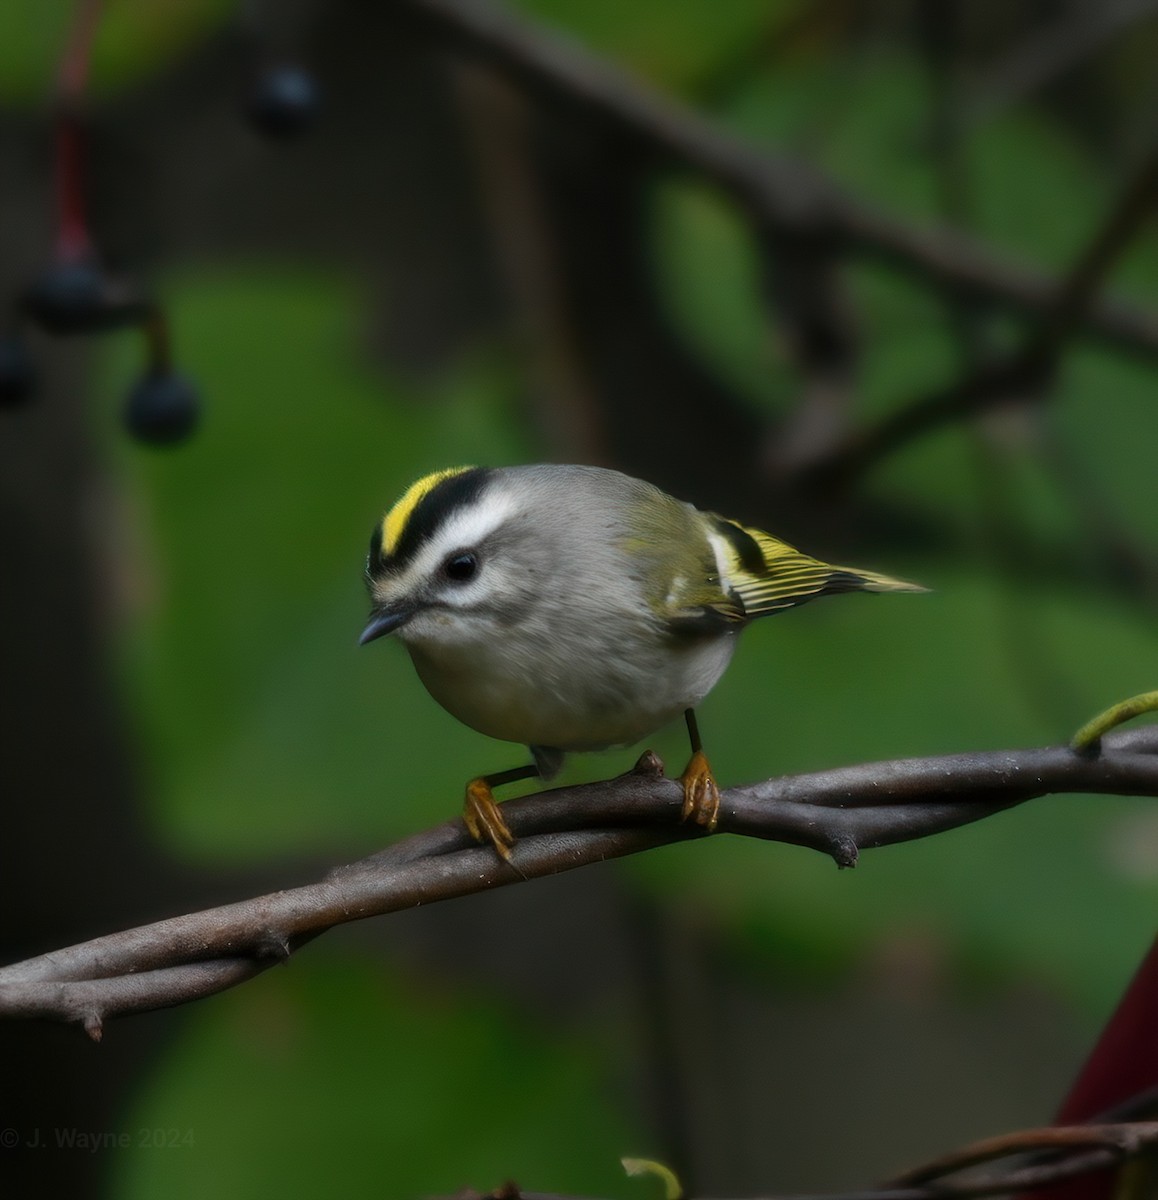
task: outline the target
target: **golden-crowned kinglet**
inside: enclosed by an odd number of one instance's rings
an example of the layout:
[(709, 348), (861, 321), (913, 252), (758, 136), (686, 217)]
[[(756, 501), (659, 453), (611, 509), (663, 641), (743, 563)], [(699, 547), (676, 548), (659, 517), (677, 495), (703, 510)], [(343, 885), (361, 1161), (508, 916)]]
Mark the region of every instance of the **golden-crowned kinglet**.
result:
[(530, 746), (533, 764), (470, 781), (463, 818), (475, 839), (490, 841), (505, 859), (514, 840), (491, 794), (492, 786), (535, 775), (548, 780), (559, 768), (565, 753), (632, 744), (685, 713), (694, 753), (683, 775), (685, 816), (712, 830), (721, 800), (700, 742), (692, 711), (722, 676), (746, 623), (825, 594), (860, 590), (878, 592), (926, 590), (883, 575), (821, 562), (768, 535), (674, 499), (650, 484), (604, 468), (568, 465), (535, 465), (505, 468), (458, 468), (432, 473), (412, 484), (373, 532), (365, 573), (374, 606), (361, 643), (393, 633), (405, 644), (425, 688), (448, 712), (481, 734)]

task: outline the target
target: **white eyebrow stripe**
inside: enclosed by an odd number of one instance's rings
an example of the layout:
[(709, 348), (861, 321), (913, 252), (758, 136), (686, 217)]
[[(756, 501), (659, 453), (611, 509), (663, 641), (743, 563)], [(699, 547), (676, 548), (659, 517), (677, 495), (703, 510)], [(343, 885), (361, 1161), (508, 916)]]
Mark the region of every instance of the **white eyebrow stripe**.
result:
[(432, 548), (441, 543), (447, 551), (477, 545), (508, 520), (515, 508), (513, 496), (490, 493), (472, 505), (456, 510), (442, 526), (430, 544)]
[(476, 546), (506, 522), (515, 509), (513, 496), (490, 494), (467, 507), (453, 512), (439, 528), (433, 538), (423, 544), (401, 577), (392, 583), (390, 591), (399, 594), (405, 594), (433, 575), (449, 553)]

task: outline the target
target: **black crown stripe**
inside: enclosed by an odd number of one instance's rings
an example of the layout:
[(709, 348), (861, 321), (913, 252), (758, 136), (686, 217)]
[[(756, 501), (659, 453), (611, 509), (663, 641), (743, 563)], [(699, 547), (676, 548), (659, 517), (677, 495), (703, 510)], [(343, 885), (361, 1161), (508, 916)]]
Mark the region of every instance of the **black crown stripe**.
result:
[(417, 504), (403, 528), (394, 552), (384, 560), (390, 566), (405, 565), (413, 559), (423, 544), (430, 540), (451, 514), (476, 502), (482, 493), (491, 472), (489, 468), (472, 468), (444, 478), (427, 492)]

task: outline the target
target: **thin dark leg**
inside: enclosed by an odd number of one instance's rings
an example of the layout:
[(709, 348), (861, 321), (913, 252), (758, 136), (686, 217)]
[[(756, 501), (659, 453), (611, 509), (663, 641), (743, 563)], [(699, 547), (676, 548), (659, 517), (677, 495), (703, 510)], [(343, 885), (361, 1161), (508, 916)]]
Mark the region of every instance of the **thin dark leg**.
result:
[(487, 784), (492, 788), (528, 778), (536, 778), (541, 775), (537, 764), (531, 763), (525, 765), (494, 773), (482, 777)]
[(681, 818), (686, 821), (690, 818), (710, 832), (715, 829), (720, 805), (720, 794), (707, 758), (704, 752), (694, 711), (690, 708), (684, 711), (692, 752), (692, 756), (681, 778), (684, 788), (684, 801)]
[(540, 777), (542, 773), (538, 764), (533, 762), (528, 764), (474, 779), (467, 784), (463, 817), (468, 830), (475, 839), (483, 844), (489, 842), (504, 861), (510, 862), (510, 851), (515, 839), (506, 824), (493, 797), (492, 788), (520, 780)]
[(702, 744), (695, 714), (693, 709), (690, 708), (685, 711), (685, 720), (689, 736), (691, 748), (693, 755), (697, 753), (702, 753)]

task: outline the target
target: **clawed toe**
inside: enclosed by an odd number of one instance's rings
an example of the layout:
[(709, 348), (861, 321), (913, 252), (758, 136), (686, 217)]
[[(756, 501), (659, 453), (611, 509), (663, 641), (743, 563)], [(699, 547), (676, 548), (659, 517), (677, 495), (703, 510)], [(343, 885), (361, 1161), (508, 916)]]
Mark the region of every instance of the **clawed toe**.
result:
[(695, 751), (681, 778), (684, 790), (684, 798), (680, 820), (685, 821), (690, 819), (711, 833), (717, 826), (721, 800), (720, 793), (707, 758), (702, 751)]
[(468, 831), (475, 840), (483, 844), (489, 843), (504, 861), (509, 862), (511, 858), (511, 848), (516, 840), (503, 818), (488, 782), (482, 778), (471, 780), (467, 785), (463, 819)]

